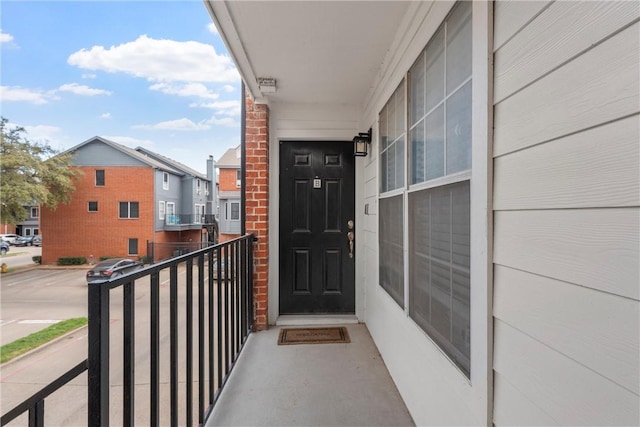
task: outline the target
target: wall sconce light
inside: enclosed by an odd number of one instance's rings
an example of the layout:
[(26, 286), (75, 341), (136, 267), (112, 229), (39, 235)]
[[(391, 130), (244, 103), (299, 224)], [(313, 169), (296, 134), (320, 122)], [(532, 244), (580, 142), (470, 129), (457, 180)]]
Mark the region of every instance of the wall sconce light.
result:
[(372, 131), (370, 127), (367, 133), (360, 133), (353, 138), (354, 146), (354, 156), (366, 156), (368, 153), (368, 148), (371, 143), (371, 135)]

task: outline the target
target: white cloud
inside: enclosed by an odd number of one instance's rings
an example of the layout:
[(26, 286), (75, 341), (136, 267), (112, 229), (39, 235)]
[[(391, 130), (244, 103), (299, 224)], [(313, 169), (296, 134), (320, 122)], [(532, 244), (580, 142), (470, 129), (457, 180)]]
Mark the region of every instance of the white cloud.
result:
[(97, 77), (96, 74), (92, 74), (86, 73), (81, 75), (81, 78), (86, 79), (95, 79)]
[(84, 96), (111, 95), (110, 91), (99, 89), (95, 89), (85, 85), (80, 85), (76, 83), (68, 83), (70, 84), (65, 84), (59, 87), (58, 91), (68, 92), (75, 93), (73, 94)]
[(239, 123), (237, 122), (232, 118), (231, 117), (217, 118), (215, 116), (206, 121), (207, 124), (223, 126), (228, 127), (234, 127), (239, 126)]
[(218, 55), (213, 46), (195, 41), (182, 42), (171, 40), (160, 40), (151, 38), (146, 35), (142, 35), (134, 41), (107, 48), (100, 46), (94, 46), (90, 49), (83, 49), (70, 55), (67, 61), (70, 65), (89, 70), (100, 70), (112, 73), (121, 72), (156, 82), (218, 82), (223, 83), (239, 81), (239, 75), (230, 57), (225, 55)]
[(13, 37), (11, 34), (5, 33), (1, 30), (0, 31), (0, 43), (8, 43), (12, 41), (13, 41)]
[[(43, 143), (48, 143), (51, 145), (55, 145), (52, 143), (57, 142), (58, 136), (61, 131), (59, 127), (47, 125), (25, 125), (21, 127), (23, 127), (27, 133), (27, 138), (32, 141), (35, 141)], [(12, 124), (12, 126), (18, 126), (13, 124)]]
[(151, 149), (155, 146), (154, 142), (150, 140), (141, 139), (125, 136), (103, 136), (107, 139), (113, 141), (131, 148), (135, 148), (139, 146)]
[(235, 91), (235, 88), (233, 86), (229, 85), (224, 85), (223, 88), (226, 92), (231, 92)]
[(155, 130), (164, 130), (187, 131), (193, 131), (206, 130), (210, 129), (210, 125), (206, 123), (196, 123), (186, 118), (162, 122), (152, 125), (139, 125), (133, 126), (134, 129)]
[(189, 83), (182, 85), (174, 85), (166, 83), (158, 83), (149, 87), (149, 89), (162, 92), (162, 93), (187, 97), (197, 97), (207, 99), (216, 99), (220, 96), (216, 93), (212, 92), (204, 85), (200, 83)]
[(203, 103), (195, 104), (197, 103), (190, 104), (190, 107), (198, 107), (211, 109), (215, 110), (215, 115), (234, 116), (239, 116), (241, 112), (241, 105), (240, 101), (236, 100), (230, 100), (226, 101), (218, 101), (210, 103)]
[(38, 105), (45, 104), (51, 101), (59, 99), (52, 90), (47, 92), (37, 89), (31, 89), (18, 86), (8, 87), (10, 86), (0, 86), (0, 97), (3, 102), (10, 101), (18, 101), (29, 102)]
[(105, 119), (110, 119), (111, 117), (111, 113), (107, 113), (109, 112), (105, 113), (104, 113), (99, 116), (100, 118)]
[(211, 33), (216, 35), (220, 33), (219, 32), (217, 28), (214, 23), (209, 23), (207, 26), (208, 31)]

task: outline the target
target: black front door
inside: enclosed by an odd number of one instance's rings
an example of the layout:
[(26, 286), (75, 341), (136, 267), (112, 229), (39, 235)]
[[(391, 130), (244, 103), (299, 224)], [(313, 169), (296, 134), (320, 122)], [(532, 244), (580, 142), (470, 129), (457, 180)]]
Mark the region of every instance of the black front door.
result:
[(355, 197), (353, 143), (349, 142), (280, 142), (280, 252), (280, 262), (279, 310), (281, 314), (320, 313), (355, 313), (354, 254), (353, 244), (349, 244), (349, 231), (355, 239), (354, 209)]

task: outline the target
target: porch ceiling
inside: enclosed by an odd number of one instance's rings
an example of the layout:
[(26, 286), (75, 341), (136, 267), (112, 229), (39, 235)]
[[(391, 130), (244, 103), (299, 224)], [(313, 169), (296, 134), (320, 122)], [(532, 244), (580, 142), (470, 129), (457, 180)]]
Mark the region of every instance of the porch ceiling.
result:
[[(238, 1), (205, 0), (206, 5), (240, 71), (247, 87), (254, 97), (261, 98), (266, 95), (270, 103), (318, 104), (362, 106), (381, 69), (382, 65), (411, 2), (398, 1)], [(262, 94), (256, 81), (257, 77), (268, 77), (277, 79), (277, 92), (273, 94)]]

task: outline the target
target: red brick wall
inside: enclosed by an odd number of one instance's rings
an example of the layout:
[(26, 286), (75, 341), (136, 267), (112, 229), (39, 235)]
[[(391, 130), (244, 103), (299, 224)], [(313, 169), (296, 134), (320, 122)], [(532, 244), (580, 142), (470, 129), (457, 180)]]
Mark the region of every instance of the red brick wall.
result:
[[(138, 256), (146, 256), (146, 241), (154, 238), (154, 170), (150, 167), (83, 167), (84, 175), (77, 184), (70, 203), (66, 205), (59, 205), (55, 211), (43, 207), (41, 211), (41, 232), (44, 242), (42, 249), (42, 263), (47, 264), (55, 264), (59, 257), (82, 256), (89, 258), (92, 254), (94, 260), (98, 261), (100, 256), (128, 257), (128, 238), (138, 238)], [(119, 201), (139, 201), (139, 219), (119, 219)], [(95, 187), (95, 169), (105, 169), (105, 187)], [(98, 212), (88, 212), (88, 201), (98, 201)]]
[(247, 96), (246, 101), (246, 129), (245, 133), (246, 163), (246, 231), (255, 235), (258, 239), (255, 248), (254, 260), (255, 264), (254, 285), (254, 300), (255, 330), (262, 330), (268, 327), (268, 258), (269, 253), (268, 242), (269, 160), (268, 154), (269, 130), (268, 122), (269, 110), (267, 105), (256, 104)]
[(240, 191), (240, 187), (237, 186), (237, 169), (230, 169), (220, 168), (219, 173), (219, 191)]

